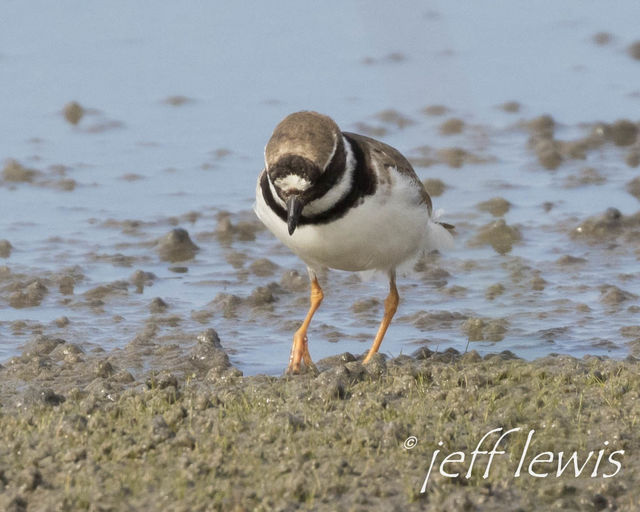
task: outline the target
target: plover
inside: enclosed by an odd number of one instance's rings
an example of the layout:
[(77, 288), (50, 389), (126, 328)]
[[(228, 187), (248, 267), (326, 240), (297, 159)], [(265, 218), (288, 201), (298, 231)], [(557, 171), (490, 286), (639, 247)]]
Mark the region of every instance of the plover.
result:
[(389, 293), (384, 303), (384, 315), (370, 350), (364, 360), (366, 364), (378, 350), (399, 303), (399, 297), (396, 285), (396, 270), (399, 265), (423, 253), (452, 246), (452, 226), (435, 221), (430, 197), (408, 161), (399, 151), (384, 143), (362, 135), (342, 131), (330, 117), (310, 111), (292, 113), (277, 125), (265, 149), (265, 167), (257, 181), (255, 211), (258, 217), (275, 236), (305, 262), (309, 274), (311, 289), (309, 310), (299, 329), (295, 332), (287, 372), (298, 373), (303, 365), (314, 368), (308, 347), (307, 331), (313, 316), (323, 300), (323, 292), (318, 282), (318, 272), (324, 268), (352, 271), (376, 270), (385, 272), (389, 279)]

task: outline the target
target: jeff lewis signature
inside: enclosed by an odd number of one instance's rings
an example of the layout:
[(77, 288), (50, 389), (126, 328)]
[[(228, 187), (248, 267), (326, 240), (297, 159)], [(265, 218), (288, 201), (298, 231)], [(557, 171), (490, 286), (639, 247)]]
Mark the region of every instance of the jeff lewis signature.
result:
[[(625, 450), (618, 450), (607, 453), (608, 440), (603, 443), (605, 447), (596, 452), (592, 450), (585, 455), (580, 455), (575, 451), (570, 453), (545, 451), (538, 453), (529, 453), (530, 445), (535, 433), (533, 429), (528, 434), (522, 452), (518, 454), (518, 462), (514, 472), (514, 477), (518, 478), (524, 473), (536, 478), (559, 477), (564, 474), (572, 475), (576, 478), (583, 474), (587, 475), (591, 469), (590, 477), (595, 478), (599, 476), (606, 478), (614, 477), (623, 467), (620, 460)], [(426, 492), (430, 477), (436, 466), (440, 475), (449, 478), (457, 478), (466, 469), (464, 477), (468, 479), (472, 476), (480, 456), (487, 461), (482, 475), (484, 479), (488, 478), (495, 457), (507, 454), (499, 447), (509, 435), (522, 431), (520, 427), (508, 430), (499, 435), (504, 429), (500, 427), (487, 432), (480, 440), (475, 448), (468, 454), (462, 451), (456, 451), (448, 454), (441, 461), (437, 462), (438, 457), (441, 453), (440, 449), (435, 450), (420, 492)], [(414, 448), (418, 442), (416, 436), (409, 436), (404, 443), (404, 448), (408, 450)], [(490, 441), (486, 442), (487, 449), (482, 449), (483, 445), (493, 433), (497, 438), (489, 450)], [(442, 447), (444, 443), (440, 441), (438, 445)]]

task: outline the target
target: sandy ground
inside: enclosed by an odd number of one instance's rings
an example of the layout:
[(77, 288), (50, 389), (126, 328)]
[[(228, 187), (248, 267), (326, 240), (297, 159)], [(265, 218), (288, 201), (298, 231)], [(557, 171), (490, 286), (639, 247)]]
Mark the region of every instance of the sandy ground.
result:
[[(549, 356), (529, 363), (508, 352), (482, 357), (473, 351), (461, 355), (452, 349), (437, 354), (424, 347), (409, 355), (387, 360), (381, 355), (365, 366), (349, 352), (317, 363), (321, 373), (287, 377), (245, 376), (231, 365), (215, 330), (203, 331), (190, 354), (179, 355), (166, 348), (165, 361), (135, 376), (119, 366), (124, 354), (88, 353), (62, 340), (39, 335), (19, 355), (0, 368), (1, 389), (0, 508), (10, 511), (235, 510), (635, 510), (640, 499), (639, 476), (640, 362), (631, 356), (624, 361), (590, 357)], [(137, 340), (138, 351), (153, 348), (141, 335)], [(489, 465), (490, 450), (497, 452)]]

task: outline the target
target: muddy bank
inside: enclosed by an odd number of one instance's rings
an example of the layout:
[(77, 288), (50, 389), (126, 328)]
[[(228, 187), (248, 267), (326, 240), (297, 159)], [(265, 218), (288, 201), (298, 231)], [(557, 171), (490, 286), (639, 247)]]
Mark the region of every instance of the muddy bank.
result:
[[(150, 371), (148, 366), (125, 367), (127, 359), (120, 353), (89, 353), (60, 339), (36, 336), (20, 355), (0, 367), (2, 386), (0, 417), (3, 441), (0, 451), (0, 507), (4, 510), (122, 510), (126, 509), (215, 510), (424, 510), (543, 510), (555, 505), (567, 510), (632, 510), (640, 498), (637, 479), (640, 472), (638, 422), (640, 418), (640, 362), (630, 357), (623, 361), (591, 357), (550, 356), (529, 363), (507, 351), (482, 358), (474, 351), (462, 355), (453, 349), (437, 353), (423, 346), (412, 355), (387, 360), (381, 355), (366, 366), (349, 353), (318, 361), (319, 375), (243, 377), (230, 363), (215, 330), (199, 334), (190, 352), (169, 346), (154, 346), (154, 352), (169, 354)], [(480, 453), (468, 477), (471, 453), (485, 435), (495, 428), (516, 429), (499, 445), (507, 454), (496, 455), (485, 480), (488, 455)], [(584, 472), (577, 476), (572, 465), (557, 477), (558, 453), (575, 454)], [(440, 465), (445, 456), (457, 450), (465, 454), (464, 461)], [(420, 492), (436, 450), (441, 450), (427, 483), (427, 493)], [(143, 353), (148, 339), (141, 334), (129, 350)], [(498, 438), (494, 432), (480, 449), (488, 451)], [(520, 477), (513, 476), (522, 457), (526, 460)], [(532, 462), (537, 453), (549, 453)]]

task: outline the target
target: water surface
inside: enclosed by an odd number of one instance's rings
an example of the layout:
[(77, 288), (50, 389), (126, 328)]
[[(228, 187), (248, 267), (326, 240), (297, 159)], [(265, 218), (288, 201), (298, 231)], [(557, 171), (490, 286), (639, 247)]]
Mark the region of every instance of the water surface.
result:
[[(426, 343), (433, 349), (511, 350), (527, 358), (556, 352), (624, 357), (635, 347), (629, 333), (639, 306), (635, 295), (618, 302), (603, 300), (603, 286), (614, 286), (630, 294), (638, 293), (638, 247), (623, 237), (600, 241), (571, 238), (572, 231), (587, 218), (615, 206), (624, 216), (638, 212), (638, 202), (624, 187), (638, 172), (624, 162), (630, 148), (608, 143), (586, 152), (584, 159), (567, 159), (554, 171), (542, 167), (522, 123), (547, 112), (556, 120), (555, 139), (571, 141), (591, 133), (594, 123), (627, 118), (637, 124), (640, 107), (640, 65), (626, 50), (638, 38), (639, 3), (623, 2), (603, 13), (599, 3), (571, 1), (559, 3), (479, 2), (473, 4), (329, 2), (312, 9), (297, 3), (178, 6), (167, 1), (148, 6), (121, 1), (87, 6), (83, 3), (7, 2), (0, 34), (0, 156), (40, 172), (31, 184), (0, 181), (0, 237), (13, 245), (0, 285), (0, 361), (10, 358), (35, 333), (53, 334), (90, 350), (124, 347), (149, 324), (156, 325), (158, 343), (170, 343), (214, 326), (237, 366), (248, 373), (279, 373), (286, 365), (291, 335), (306, 311), (307, 291), (281, 278), (293, 269), (304, 276), (304, 266), (256, 224), (251, 209), (264, 146), (275, 124), (292, 110), (313, 109), (331, 115), (345, 130), (371, 132), (413, 158), (420, 178), (440, 178), (447, 187), (433, 202), (458, 229), (457, 247), (400, 281), (401, 306), (381, 349), (394, 356)], [(387, 286), (383, 281), (362, 281), (334, 271), (325, 278), (325, 301), (309, 332), (314, 359), (345, 351), (364, 353), (376, 331)], [(178, 263), (162, 261), (152, 243), (176, 227), (186, 228), (200, 249), (194, 260)], [(470, 245), (482, 227), (499, 218), (520, 231), (523, 240), (503, 255), (489, 245)], [(38, 278), (49, 289), (39, 306), (11, 307), (11, 294)], [(452, 169), (437, 150), (461, 147), (480, 159)], [(499, 195), (512, 205), (501, 218), (479, 209), (477, 204)], [(502, 337), (490, 329), (484, 341), (469, 341), (473, 319), (504, 328)], [(65, 121), (61, 110), (75, 100), (88, 110), (76, 127)], [(88, 290), (121, 280), (130, 284), (93, 302)], [(136, 269), (157, 276), (140, 294), (130, 280)], [(249, 230), (222, 237), (214, 233), (227, 212), (232, 224)], [(440, 125), (452, 116), (465, 121), (461, 134), (442, 135)], [(273, 302), (251, 303), (255, 289), (273, 284)], [(65, 275), (77, 276), (73, 296), (60, 293), (58, 281)], [(158, 296), (168, 304), (167, 311), (152, 313), (149, 304)], [(437, 117), (423, 112), (428, 105), (445, 105), (448, 112)], [(604, 30), (612, 35), (609, 44), (594, 44), (593, 35)], [(579, 180), (587, 166), (593, 168), (603, 180)], [(222, 304), (235, 295), (242, 304), (225, 312)], [(514, 114), (498, 106), (516, 100), (522, 107)], [(487, 291), (499, 282), (505, 292), (489, 300)], [(557, 263), (564, 255), (586, 260), (575, 264)], [(265, 258), (275, 265), (255, 266), (251, 263)], [(359, 300), (379, 299), (366, 307)], [(69, 325), (55, 324), (64, 315)]]

